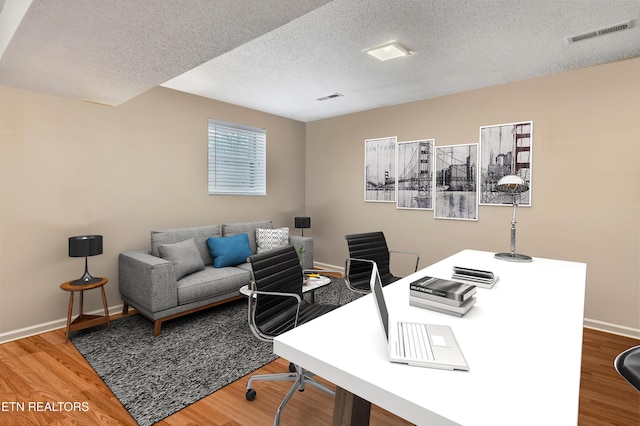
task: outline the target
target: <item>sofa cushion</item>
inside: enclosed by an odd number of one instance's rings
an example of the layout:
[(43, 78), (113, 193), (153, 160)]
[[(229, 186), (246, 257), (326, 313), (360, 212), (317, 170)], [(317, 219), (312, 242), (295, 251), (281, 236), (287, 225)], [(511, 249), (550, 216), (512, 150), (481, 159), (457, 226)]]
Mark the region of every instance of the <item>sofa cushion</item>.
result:
[(239, 294), (239, 288), (249, 283), (250, 279), (250, 272), (245, 269), (235, 267), (219, 268), (215, 268), (208, 266), (203, 270), (187, 276), (177, 282), (177, 289), (178, 305), (182, 305), (214, 297), (231, 293)]
[(221, 268), (246, 263), (247, 258), (252, 255), (247, 234), (240, 234), (226, 237), (217, 237), (207, 239), (207, 244), (213, 258), (213, 266), (216, 268)]
[(256, 221), (254, 222), (249, 222), (225, 224), (222, 225), (222, 236), (228, 236), (246, 233), (249, 239), (249, 245), (253, 254), (257, 253), (256, 233), (256, 229), (260, 228), (269, 229), (273, 228), (272, 221)]
[(180, 242), (168, 244), (162, 244), (157, 247), (161, 258), (171, 261), (173, 264), (176, 275), (176, 279), (179, 280), (187, 275), (201, 270), (205, 267), (204, 263), (193, 238), (191, 238)]
[(285, 247), (289, 245), (289, 228), (285, 227), (284, 228), (272, 229), (266, 229), (260, 228), (256, 229), (257, 253), (267, 252), (276, 249)]
[(159, 258), (158, 246), (162, 244), (173, 243), (182, 241), (193, 238), (200, 253), (205, 265), (211, 265), (213, 261), (207, 245), (206, 240), (211, 237), (216, 237), (221, 235), (220, 225), (209, 225), (205, 226), (152, 230), (151, 233), (151, 254)]

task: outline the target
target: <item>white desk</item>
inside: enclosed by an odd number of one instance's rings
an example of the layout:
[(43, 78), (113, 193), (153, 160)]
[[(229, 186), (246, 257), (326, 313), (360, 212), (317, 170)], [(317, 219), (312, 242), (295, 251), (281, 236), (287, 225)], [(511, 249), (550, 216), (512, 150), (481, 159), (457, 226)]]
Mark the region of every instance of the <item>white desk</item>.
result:
[[(536, 258), (530, 263), (513, 263), (494, 259), (493, 253), (465, 250), (384, 288), (389, 310), (398, 317), (451, 326), (470, 368), (468, 372), (430, 369), (391, 363), (386, 359), (386, 346), (372, 296), (368, 295), (278, 337), (274, 342), (274, 353), (329, 380), (350, 395), (356, 395), (418, 425), (577, 425), (586, 269), (586, 264)], [(478, 288), (477, 303), (464, 317), (460, 318), (409, 306), (409, 282), (425, 275), (450, 277), (453, 265), (490, 270), (501, 277), (493, 289)], [(336, 404), (334, 418), (343, 409)]]

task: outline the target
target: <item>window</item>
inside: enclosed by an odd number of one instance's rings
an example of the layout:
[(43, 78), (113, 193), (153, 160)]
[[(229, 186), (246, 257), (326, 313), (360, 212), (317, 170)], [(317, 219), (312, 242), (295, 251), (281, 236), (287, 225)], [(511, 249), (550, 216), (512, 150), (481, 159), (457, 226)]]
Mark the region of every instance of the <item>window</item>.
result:
[(209, 119), (208, 124), (208, 193), (219, 195), (266, 195), (266, 130), (238, 124)]

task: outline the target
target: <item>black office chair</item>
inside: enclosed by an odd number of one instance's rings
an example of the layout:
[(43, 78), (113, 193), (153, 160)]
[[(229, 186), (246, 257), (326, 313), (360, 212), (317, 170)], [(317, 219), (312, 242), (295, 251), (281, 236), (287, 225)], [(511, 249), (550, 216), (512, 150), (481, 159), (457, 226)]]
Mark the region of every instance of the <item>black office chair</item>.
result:
[(374, 232), (345, 235), (348, 244), (349, 258), (346, 258), (344, 279), (348, 287), (353, 291), (359, 293), (368, 293), (371, 291), (369, 282), (372, 267), (370, 262), (363, 262), (358, 260), (369, 260), (374, 261), (377, 265), (382, 282), (384, 286), (401, 278), (393, 275), (390, 269), (391, 253), (408, 254), (416, 256), (416, 262), (414, 272), (417, 271), (419, 263), (419, 254), (415, 252), (410, 252), (389, 250), (383, 232)]
[[(264, 253), (254, 255), (248, 258), (253, 270), (254, 280), (250, 285), (251, 294), (248, 299), (248, 318), (250, 329), (257, 338), (264, 341), (272, 341), (277, 336), (334, 309), (339, 306), (312, 304), (302, 299), (303, 274), (295, 249), (291, 246), (283, 248)], [(256, 391), (251, 387), (254, 380), (281, 381), (294, 381), (292, 386), (277, 410), (274, 425), (279, 425), (281, 412), (296, 389), (303, 391), (306, 383), (333, 396), (335, 392), (323, 384), (313, 379), (313, 374), (294, 364), (289, 364), (290, 373), (257, 375), (250, 377), (247, 384), (246, 400), (252, 401), (256, 396)]]
[(640, 346), (636, 346), (628, 349), (619, 354), (614, 361), (615, 368), (621, 376), (639, 391), (640, 391)]

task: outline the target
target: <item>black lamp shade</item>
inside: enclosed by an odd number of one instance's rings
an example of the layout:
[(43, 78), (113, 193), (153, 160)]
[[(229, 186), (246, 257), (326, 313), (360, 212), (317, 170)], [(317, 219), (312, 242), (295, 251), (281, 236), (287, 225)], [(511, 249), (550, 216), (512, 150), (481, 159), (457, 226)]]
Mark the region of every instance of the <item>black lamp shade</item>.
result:
[(83, 276), (79, 279), (71, 282), (71, 285), (76, 285), (93, 284), (101, 281), (103, 278), (95, 278), (91, 276), (88, 270), (88, 264), (87, 257), (102, 254), (103, 252), (103, 235), (86, 235), (84, 236), (79, 236), (69, 237), (68, 242), (69, 250), (68, 248), (69, 257), (85, 257), (85, 268)]
[(98, 255), (103, 253), (103, 235), (86, 235), (84, 236), (79, 236), (69, 237), (69, 245), (68, 247), (69, 257), (84, 257)]
[(311, 221), (310, 217), (295, 217), (295, 228), (300, 228), (305, 229), (310, 228), (310, 225)]

